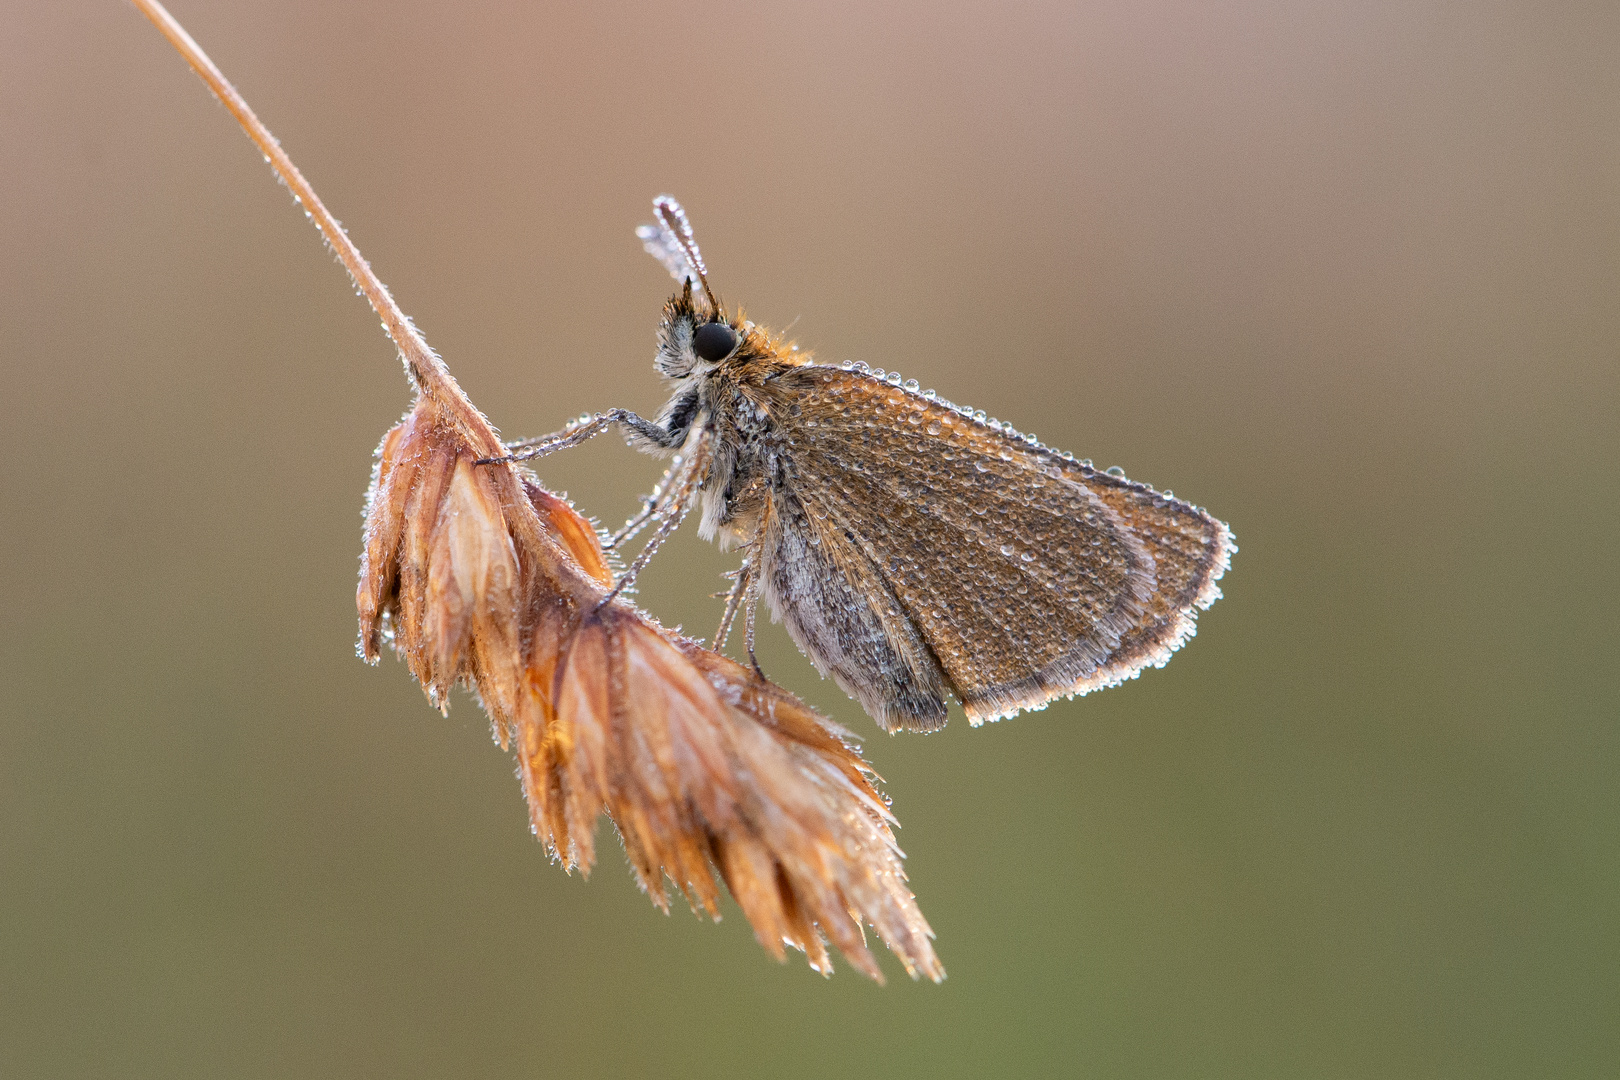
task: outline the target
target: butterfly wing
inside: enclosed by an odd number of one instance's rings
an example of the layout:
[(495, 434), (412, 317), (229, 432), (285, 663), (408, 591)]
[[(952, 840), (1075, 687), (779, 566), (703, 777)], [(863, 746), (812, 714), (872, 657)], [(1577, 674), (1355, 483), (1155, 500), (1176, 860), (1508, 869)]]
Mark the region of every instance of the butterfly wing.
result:
[(1096, 492), (1155, 559), (1156, 586), (1149, 605), (1103, 666), (1090, 679), (1074, 688), (1075, 693), (1106, 687), (1136, 676), (1146, 666), (1163, 666), (1173, 653), (1196, 632), (1195, 616), (1222, 596), (1217, 582), (1228, 568), (1236, 547), (1228, 526), (1199, 508), (1143, 485), (1073, 461), (1064, 462), (1066, 476)]
[(789, 488), (778, 491), (767, 508), (760, 563), (766, 599), (775, 615), (786, 623), (791, 636), (825, 676), (829, 674), (886, 730), (932, 731), (945, 725), (949, 684), (924, 629), (910, 616), (899, 596), (864, 550), (813, 501), (808, 506)]
[[(935, 728), (944, 722), (939, 675), (976, 723), (1118, 681), (1166, 658), (1191, 632), (1191, 608), (1209, 602), (1230, 547), (1224, 526), (1195, 508), (992, 429), (942, 404), (859, 372), (808, 365), (779, 376), (777, 455), (788, 477), (773, 499), (775, 539), (763, 552), (767, 597), (800, 646), (887, 728)], [(831, 663), (838, 619), (859, 623), (870, 641), (889, 646), (882, 663)]]

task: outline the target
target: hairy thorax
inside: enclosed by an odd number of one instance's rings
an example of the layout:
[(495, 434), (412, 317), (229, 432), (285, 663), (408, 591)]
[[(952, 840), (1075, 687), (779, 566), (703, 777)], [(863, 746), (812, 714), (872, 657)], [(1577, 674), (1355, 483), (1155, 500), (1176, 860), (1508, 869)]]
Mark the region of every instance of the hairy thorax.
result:
[(794, 356), (785, 359), (757, 347), (708, 374), (700, 396), (701, 416), (694, 426), (694, 439), (706, 428), (715, 450), (714, 460), (703, 483), (700, 537), (717, 541), (723, 551), (745, 546), (756, 537), (761, 519), (773, 491), (783, 488), (789, 456), (779, 452), (784, 422), (798, 406), (778, 383), (780, 377), (806, 365), (804, 359)]

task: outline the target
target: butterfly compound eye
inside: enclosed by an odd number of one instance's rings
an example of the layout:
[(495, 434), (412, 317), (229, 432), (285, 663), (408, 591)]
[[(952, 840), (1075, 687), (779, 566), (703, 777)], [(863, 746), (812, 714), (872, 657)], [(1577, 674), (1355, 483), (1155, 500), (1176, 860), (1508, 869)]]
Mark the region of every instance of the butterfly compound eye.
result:
[(695, 332), (692, 343), (695, 354), (701, 359), (707, 362), (718, 362), (730, 354), (737, 346), (737, 335), (729, 325), (721, 322), (712, 322), (702, 326)]

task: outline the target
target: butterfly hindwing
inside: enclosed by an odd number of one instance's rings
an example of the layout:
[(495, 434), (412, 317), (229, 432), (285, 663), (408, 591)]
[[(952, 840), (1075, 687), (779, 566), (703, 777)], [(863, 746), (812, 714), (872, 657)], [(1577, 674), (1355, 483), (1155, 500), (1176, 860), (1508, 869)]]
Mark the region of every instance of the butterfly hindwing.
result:
[(830, 674), (885, 730), (934, 730), (945, 724), (947, 685), (935, 654), (914, 622), (905, 616), (900, 602), (857, 543), (822, 514), (811, 514), (792, 494), (779, 493), (769, 508), (759, 556), (765, 595), (775, 615), (785, 622), (792, 638), (824, 674)]

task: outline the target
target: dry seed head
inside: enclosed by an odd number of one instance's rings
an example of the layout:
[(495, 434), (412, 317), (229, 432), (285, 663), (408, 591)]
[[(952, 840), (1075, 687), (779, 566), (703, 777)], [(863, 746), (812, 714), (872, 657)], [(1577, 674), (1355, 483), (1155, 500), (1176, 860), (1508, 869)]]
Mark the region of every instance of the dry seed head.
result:
[(503, 746), (514, 748), (535, 832), (565, 866), (590, 870), (596, 817), (606, 811), (619, 830), (636, 876), (656, 905), (668, 909), (667, 877), (696, 910), (718, 917), (721, 883), (729, 888), (766, 949), (780, 959), (785, 943), (803, 950), (816, 970), (830, 971), (828, 941), (871, 978), (883, 977), (865, 943), (861, 923), (869, 923), (914, 976), (943, 977), (926, 923), (905, 883), (889, 810), (868, 767), (841, 732), (783, 689), (669, 631), (622, 601), (600, 606), (612, 583), (596, 533), (572, 508), (511, 467), (473, 465), (480, 455), (425, 396), (381, 442), (368, 503), (359, 602), (361, 653), (375, 662), (386, 634), (435, 704), (447, 709), (449, 689), (459, 682), (476, 689)]

